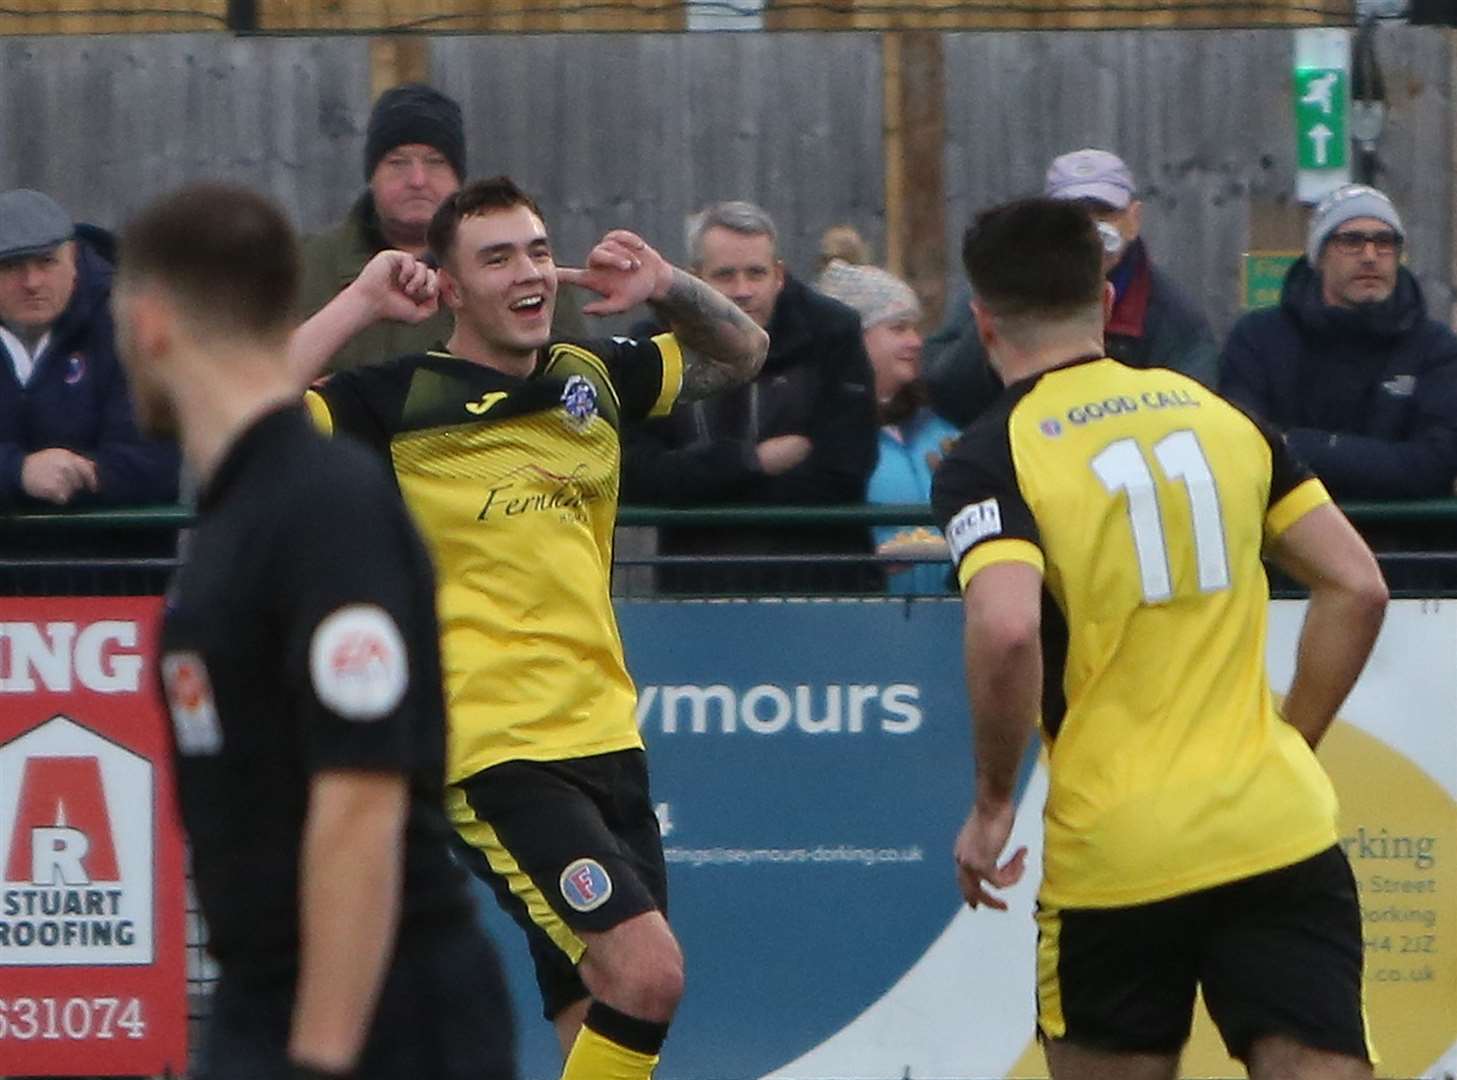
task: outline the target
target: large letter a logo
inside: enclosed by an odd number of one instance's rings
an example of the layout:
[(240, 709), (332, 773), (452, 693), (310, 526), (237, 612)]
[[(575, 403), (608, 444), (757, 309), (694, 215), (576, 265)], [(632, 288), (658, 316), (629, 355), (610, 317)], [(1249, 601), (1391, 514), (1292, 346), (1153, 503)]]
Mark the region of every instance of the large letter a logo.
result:
[(32, 757), (26, 758), (16, 819), (5, 870), (6, 881), (56, 886), (120, 881), (110, 820), (106, 805), (99, 763), (96, 757)]

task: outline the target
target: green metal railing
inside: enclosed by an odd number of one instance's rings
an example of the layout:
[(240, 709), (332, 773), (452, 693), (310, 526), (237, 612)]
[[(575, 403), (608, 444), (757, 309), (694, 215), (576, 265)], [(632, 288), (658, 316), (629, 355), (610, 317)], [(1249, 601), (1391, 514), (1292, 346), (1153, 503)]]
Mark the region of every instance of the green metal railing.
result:
[[(166, 539), (194, 522), (192, 509), (176, 505), (124, 509), (0, 513), (0, 595), (131, 594), (160, 592), (175, 564), (174, 547), (137, 551), (134, 539)], [(815, 553), (813, 539), (784, 545), (793, 553), (688, 555), (666, 554), (649, 544), (618, 543), (615, 596), (884, 594), (890, 564), (941, 561), (933, 551), (900, 558), (863, 552)], [(1348, 502), (1341, 507), (1373, 544), (1395, 595), (1425, 597), (1457, 596), (1457, 497), (1422, 501)], [(931, 508), (920, 504), (793, 507), (773, 506), (724, 506), (695, 508), (621, 507), (620, 526), (733, 530), (745, 527), (794, 531), (819, 528), (846, 530), (874, 526), (934, 527)], [(1297, 595), (1294, 584), (1272, 573), (1272, 585), (1278, 595)]]
[[(798, 527), (900, 525), (934, 525), (930, 507), (920, 504), (857, 505), (827, 506), (723, 506), (692, 508), (625, 506), (619, 512), (620, 526), (753, 526)], [(128, 509), (29, 512), (0, 514), (0, 544), (7, 529), (76, 528), (115, 529), (182, 528), (192, 523), (193, 511), (183, 506), (158, 506)], [(1383, 502), (1361, 501), (1341, 503), (1341, 508), (1358, 525), (1457, 524), (1457, 498)]]

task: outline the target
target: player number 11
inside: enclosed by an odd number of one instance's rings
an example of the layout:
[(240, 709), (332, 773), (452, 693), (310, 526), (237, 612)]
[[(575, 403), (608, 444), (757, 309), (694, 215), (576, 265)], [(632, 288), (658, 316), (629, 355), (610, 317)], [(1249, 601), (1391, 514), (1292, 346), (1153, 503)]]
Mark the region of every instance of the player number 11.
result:
[[(1091, 460), (1091, 467), (1110, 494), (1125, 493), (1135, 551), (1139, 565), (1144, 599), (1148, 604), (1166, 603), (1172, 596), (1168, 551), (1156, 484), (1150, 465), (1136, 439), (1129, 437), (1110, 443)], [(1216, 483), (1206, 457), (1194, 432), (1185, 428), (1170, 434), (1154, 445), (1153, 454), (1164, 474), (1171, 480), (1181, 481), (1189, 498), (1200, 591), (1213, 592), (1228, 588), (1230, 581), (1221, 510)]]

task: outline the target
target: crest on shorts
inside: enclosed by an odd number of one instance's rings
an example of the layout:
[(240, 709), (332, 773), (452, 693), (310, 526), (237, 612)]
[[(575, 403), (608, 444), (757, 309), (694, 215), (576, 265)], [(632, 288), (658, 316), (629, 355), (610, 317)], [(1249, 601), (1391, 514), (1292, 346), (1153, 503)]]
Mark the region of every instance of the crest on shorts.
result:
[(611, 897), (613, 889), (611, 878), (600, 863), (590, 858), (582, 858), (574, 861), (565, 868), (560, 877), (560, 891), (567, 904), (576, 911), (586, 913), (601, 907)]
[(597, 390), (585, 376), (574, 374), (567, 379), (561, 396), (562, 406), (577, 429), (584, 428), (598, 412)]
[(1039, 426), (1041, 433), (1048, 437), (1057, 437), (1061, 435), (1063, 430), (1061, 423), (1055, 418), (1047, 418), (1042, 420)]

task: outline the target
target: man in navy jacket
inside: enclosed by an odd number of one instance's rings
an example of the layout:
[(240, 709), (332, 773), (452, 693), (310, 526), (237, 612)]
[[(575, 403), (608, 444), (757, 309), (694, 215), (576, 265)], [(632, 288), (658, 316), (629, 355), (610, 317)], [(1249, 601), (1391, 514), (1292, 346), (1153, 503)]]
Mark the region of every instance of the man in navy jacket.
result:
[(1312, 215), (1306, 253), (1287, 273), (1279, 306), (1247, 314), (1236, 323), (1224, 348), (1220, 389), (1224, 395), (1282, 428), (1294, 453), (1309, 464), (1335, 497), (1355, 499), (1408, 499), (1451, 495), (1457, 471), (1457, 337), (1445, 324), (1429, 318), (1418, 282), (1400, 263), (1405, 234), (1399, 215), (1385, 194), (1363, 185), (1346, 185), (1326, 197)]
[(175, 502), (178, 488), (178, 453), (175, 444), (142, 439), (134, 424), (126, 383), (116, 357), (110, 299), (115, 244), (108, 232), (88, 226), (76, 227), (63, 209), (41, 192), (19, 189), (0, 194), (0, 507), (133, 505)]

